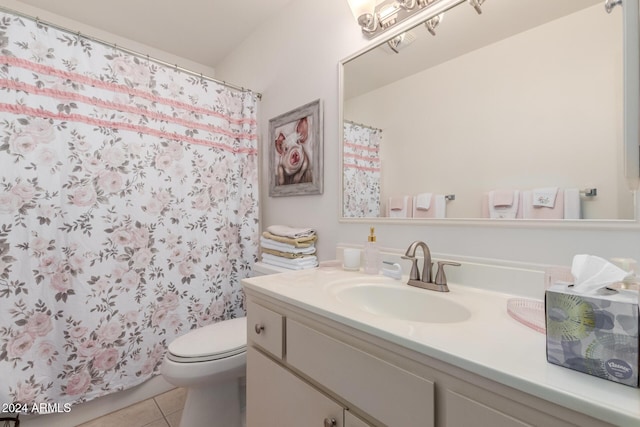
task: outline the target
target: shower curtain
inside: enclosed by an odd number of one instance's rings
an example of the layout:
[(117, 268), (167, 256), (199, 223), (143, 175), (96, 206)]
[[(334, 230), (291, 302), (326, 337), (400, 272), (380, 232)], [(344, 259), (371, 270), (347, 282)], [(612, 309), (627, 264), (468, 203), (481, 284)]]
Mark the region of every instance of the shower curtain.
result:
[(79, 403), (136, 385), (157, 374), (168, 343), (191, 329), (224, 319), (244, 316), (244, 296), (240, 283), (257, 259), (258, 242), (256, 97), (148, 60), (12, 14), (0, 13), (0, 402), (17, 402), (25, 405)]
[(381, 163), (379, 152), (382, 139), (382, 130), (345, 121), (344, 126), (343, 156), (344, 176), (344, 200), (343, 213), (344, 217), (350, 217), (359, 218), (380, 216), (380, 197)]

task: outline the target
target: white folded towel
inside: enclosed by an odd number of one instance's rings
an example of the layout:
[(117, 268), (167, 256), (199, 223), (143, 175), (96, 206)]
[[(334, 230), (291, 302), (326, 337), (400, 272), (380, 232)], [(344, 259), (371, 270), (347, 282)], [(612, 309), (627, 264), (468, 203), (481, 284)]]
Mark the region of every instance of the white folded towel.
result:
[(267, 227), (267, 231), (275, 235), (285, 237), (291, 238), (295, 239), (303, 237), (309, 237), (315, 235), (316, 231), (312, 228), (297, 228), (281, 225), (274, 225)]
[(300, 248), (290, 244), (280, 242), (261, 236), (260, 239), (261, 246), (265, 248), (270, 249), (297, 254), (311, 254), (315, 253), (316, 249), (314, 244), (308, 247)]
[(271, 254), (267, 253), (262, 253), (262, 259), (269, 259), (294, 265), (317, 264), (318, 260), (315, 255), (311, 255), (299, 258), (286, 258)]
[(514, 190), (513, 197), (513, 203), (509, 206), (495, 206), (494, 199), (495, 191), (490, 191), (488, 195), (488, 199), (489, 218), (498, 219), (515, 219), (517, 215), (518, 211), (520, 193), (518, 190)]
[(420, 210), (429, 210), (431, 205), (432, 195), (432, 193), (420, 193), (422, 194), (418, 194), (415, 198), (415, 209)]
[(417, 196), (414, 197), (413, 203), (413, 207), (412, 216), (415, 218), (435, 219), (439, 219), (446, 218), (446, 200), (444, 195), (440, 194), (433, 194), (431, 198), (430, 203), (431, 207), (427, 210), (419, 209), (417, 207)]
[(543, 207), (554, 208), (557, 195), (558, 191), (558, 187), (549, 187), (545, 188), (537, 188), (532, 190), (532, 205), (535, 207)]
[(299, 270), (313, 268), (318, 266), (317, 257), (313, 256), (308, 257), (309, 259), (303, 262), (298, 261), (276, 256), (269, 254), (262, 254), (262, 262), (268, 264), (272, 265), (293, 270)]
[(581, 205), (580, 190), (573, 188), (565, 188), (564, 191), (564, 219), (581, 219)]

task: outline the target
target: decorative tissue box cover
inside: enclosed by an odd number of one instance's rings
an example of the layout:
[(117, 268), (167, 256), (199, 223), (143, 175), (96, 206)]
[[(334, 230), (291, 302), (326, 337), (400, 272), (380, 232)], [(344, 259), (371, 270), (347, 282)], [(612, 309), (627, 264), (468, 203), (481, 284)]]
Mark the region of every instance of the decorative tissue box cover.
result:
[(545, 296), (547, 360), (552, 363), (592, 375), (638, 388), (639, 351), (638, 292), (601, 290), (595, 295), (584, 295), (573, 291), (571, 287), (565, 284), (556, 284), (547, 289)]

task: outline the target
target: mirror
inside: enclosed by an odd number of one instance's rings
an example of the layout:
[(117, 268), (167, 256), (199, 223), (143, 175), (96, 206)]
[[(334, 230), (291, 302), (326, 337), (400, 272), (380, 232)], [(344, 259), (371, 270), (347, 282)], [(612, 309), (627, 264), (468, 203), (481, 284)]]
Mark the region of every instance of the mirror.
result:
[[(411, 205), (431, 207), (431, 212), (421, 217), (466, 219), (495, 218), (497, 199), (506, 197), (523, 219), (635, 220), (635, 192), (630, 190), (624, 175), (625, 100), (624, 87), (623, 8), (617, 7), (608, 15), (601, 0), (491, 0), (484, 2), (480, 16), (465, 2), (444, 13), (431, 34), (425, 24), (420, 24), (360, 54), (343, 61), (341, 79), (343, 99), (343, 218), (417, 217)], [(552, 197), (551, 205), (538, 206), (537, 199), (544, 192)], [(556, 210), (551, 216), (535, 215)], [(637, 90), (629, 92), (638, 99)]]

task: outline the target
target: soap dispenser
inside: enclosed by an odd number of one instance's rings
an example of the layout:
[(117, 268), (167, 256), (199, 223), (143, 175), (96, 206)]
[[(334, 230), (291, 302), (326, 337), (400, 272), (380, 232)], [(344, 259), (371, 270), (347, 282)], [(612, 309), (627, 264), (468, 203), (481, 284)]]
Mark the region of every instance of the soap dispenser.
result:
[(380, 266), (380, 252), (376, 240), (375, 231), (374, 227), (371, 227), (369, 236), (364, 248), (364, 273), (371, 274), (378, 274)]

